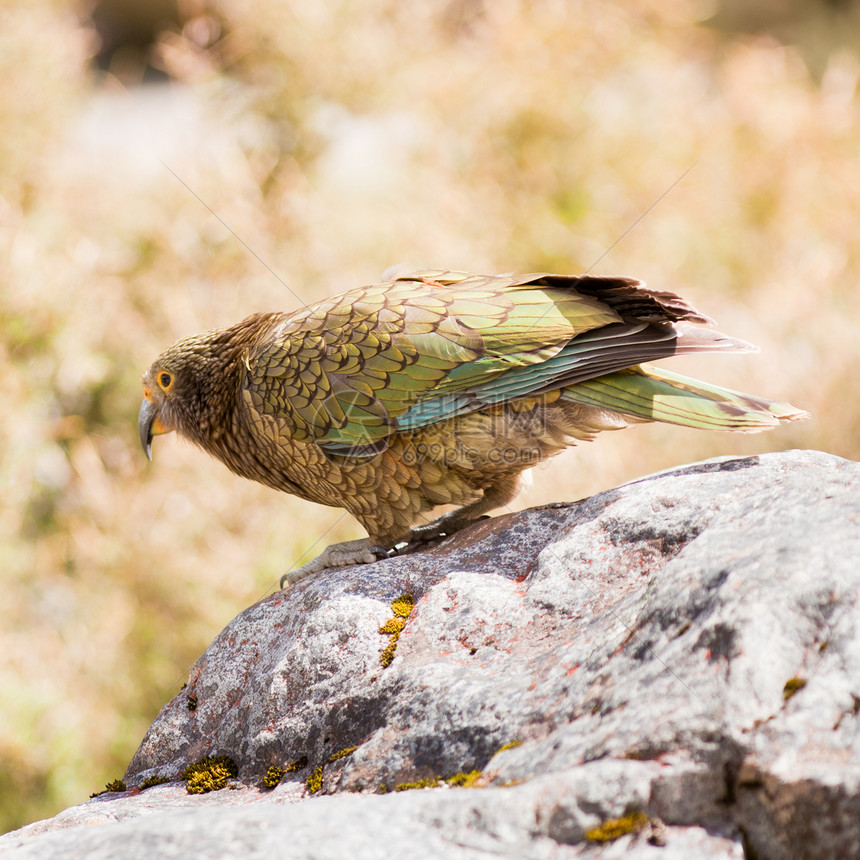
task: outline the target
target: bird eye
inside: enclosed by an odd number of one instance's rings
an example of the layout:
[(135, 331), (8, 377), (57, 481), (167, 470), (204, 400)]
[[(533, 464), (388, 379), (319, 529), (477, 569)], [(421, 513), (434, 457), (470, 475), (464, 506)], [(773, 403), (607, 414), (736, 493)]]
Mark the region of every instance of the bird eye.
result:
[(163, 371), (158, 375), (158, 382), (160, 386), (163, 390), (168, 391), (172, 385), (173, 381), (173, 376), (169, 372)]

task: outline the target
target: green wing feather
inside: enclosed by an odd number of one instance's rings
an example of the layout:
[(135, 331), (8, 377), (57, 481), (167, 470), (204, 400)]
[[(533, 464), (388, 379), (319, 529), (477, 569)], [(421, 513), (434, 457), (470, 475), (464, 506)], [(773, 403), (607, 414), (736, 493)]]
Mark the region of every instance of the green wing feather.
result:
[[(386, 437), (399, 430), (424, 425), (483, 405), (470, 391), (515, 369), (541, 366), (556, 356), (575, 335), (620, 321), (617, 313), (595, 298), (574, 291), (535, 283), (541, 276), (487, 277), (432, 271), (411, 274), (398, 280), (352, 291), (309, 307), (283, 321), (249, 356), (245, 387), (252, 409), (287, 422), (292, 438), (314, 441), (333, 454), (370, 455), (383, 448)], [(397, 421), (415, 406), (431, 403), (422, 421)], [(436, 404), (453, 406), (440, 412)]]
[(458, 272), (423, 271), (333, 297), (281, 320), (249, 355), (244, 399), (257, 414), (282, 424), (289, 438), (315, 442), (331, 455), (362, 457), (384, 450), (391, 433), (413, 430), (475, 410), (560, 388), (564, 399), (645, 419), (718, 429), (757, 430), (800, 415), (799, 410), (637, 364), (683, 351), (744, 349), (750, 346), (698, 328), (684, 337), (674, 321), (710, 322), (674, 294), (649, 291), (630, 279), (544, 275), (476, 276)]
[(677, 424), (700, 429), (757, 432), (791, 420), (806, 417), (807, 413), (785, 402), (772, 401), (713, 385), (675, 373), (644, 364), (639, 366), (597, 377), (563, 389), (561, 398), (646, 420)]

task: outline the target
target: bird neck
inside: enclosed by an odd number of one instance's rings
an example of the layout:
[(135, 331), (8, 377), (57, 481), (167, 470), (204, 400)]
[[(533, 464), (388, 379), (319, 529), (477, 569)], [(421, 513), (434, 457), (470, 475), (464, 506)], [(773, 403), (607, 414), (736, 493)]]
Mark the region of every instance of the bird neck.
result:
[(187, 435), (198, 445), (226, 462), (230, 456), (236, 414), (241, 397), (241, 388), (247, 372), (249, 356), (260, 336), (266, 333), (281, 314), (256, 314), (229, 328), (211, 332), (206, 335), (198, 356), (196, 421), (189, 422)]

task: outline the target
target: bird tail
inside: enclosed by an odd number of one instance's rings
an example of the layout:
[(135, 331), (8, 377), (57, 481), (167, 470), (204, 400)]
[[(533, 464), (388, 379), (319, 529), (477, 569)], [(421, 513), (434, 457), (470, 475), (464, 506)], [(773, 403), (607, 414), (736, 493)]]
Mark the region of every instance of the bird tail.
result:
[(808, 417), (808, 413), (785, 402), (777, 402), (727, 389), (643, 364), (562, 388), (562, 399), (618, 413), (638, 420), (670, 423), (694, 428), (740, 432), (759, 432), (786, 422)]

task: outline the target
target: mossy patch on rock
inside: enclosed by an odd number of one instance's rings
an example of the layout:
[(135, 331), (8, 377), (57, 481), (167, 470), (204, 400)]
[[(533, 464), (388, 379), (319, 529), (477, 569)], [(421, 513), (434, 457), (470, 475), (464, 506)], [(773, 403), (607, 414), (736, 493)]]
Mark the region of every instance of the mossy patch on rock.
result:
[(307, 767), (308, 763), (307, 756), (301, 756), (284, 767), (285, 773), (295, 773)]
[(307, 767), (308, 761), (307, 756), (303, 756), (283, 766), (271, 765), (264, 776), (262, 783), (264, 788), (269, 789), (275, 788), (282, 780), (286, 775), (295, 773)]
[(462, 771), (446, 779), (445, 782), (452, 787), (459, 787), (466, 788), (473, 787), (482, 774), (482, 770), (474, 770), (467, 772)]
[(279, 784), (286, 773), (285, 769), (272, 764), (268, 769), (263, 779), (263, 787), (269, 789), (274, 789)]
[(169, 777), (165, 776), (153, 775), (143, 781), (138, 788), (142, 790), (158, 785), (168, 783), (171, 781)]
[(783, 690), (783, 697), (785, 701), (789, 700), (791, 698), (798, 692), (806, 686), (807, 682), (806, 680), (798, 676), (796, 676), (788, 680), (785, 684)]
[(104, 790), (90, 794), (90, 799), (110, 792), (125, 792), (127, 788), (126, 784), (121, 780), (114, 780), (106, 784), (107, 785)]
[(586, 841), (598, 843), (606, 843), (614, 841), (625, 835), (643, 830), (649, 823), (649, 817), (641, 812), (635, 812), (620, 818), (607, 819), (598, 826), (586, 831)]
[[(449, 777), (443, 777), (439, 776), (419, 779), (412, 781), (395, 784), (394, 791), (400, 792), (414, 789), (433, 788), (447, 785), (454, 788), (474, 788), (479, 778), (483, 775), (483, 771), (478, 769), (470, 771), (461, 771)], [(390, 790), (383, 782), (376, 793), (383, 793)]]
[(181, 779), (186, 782), (186, 789), (189, 794), (205, 793), (226, 788), (228, 780), (238, 774), (238, 767), (232, 758), (225, 756), (208, 756), (198, 762), (187, 765), (180, 775)]
[(400, 783), (395, 786), (395, 791), (399, 792), (408, 790), (437, 787), (442, 784), (438, 778), (431, 778), (429, 779), (423, 779), (411, 782)]

